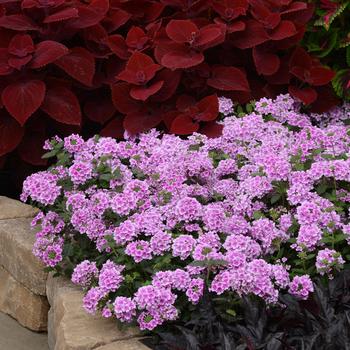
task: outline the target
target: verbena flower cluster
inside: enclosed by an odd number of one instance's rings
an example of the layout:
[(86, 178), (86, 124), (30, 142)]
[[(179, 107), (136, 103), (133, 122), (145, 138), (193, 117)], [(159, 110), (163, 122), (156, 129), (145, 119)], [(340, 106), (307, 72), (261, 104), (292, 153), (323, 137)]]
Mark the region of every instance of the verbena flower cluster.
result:
[[(328, 114), (321, 127), (313, 125), (321, 116), (309, 116), (300, 112), (300, 105), (287, 95), (281, 95), (275, 100), (263, 99), (255, 103), (255, 111), (242, 117), (235, 116), (232, 102), (222, 98), (220, 109), (224, 116), (222, 136), (216, 139), (197, 134), (185, 139), (172, 135), (161, 135), (154, 130), (121, 143), (111, 138), (96, 137), (85, 141), (76, 134), (62, 140), (57, 138), (45, 144), (50, 156), (57, 156), (58, 162), (48, 170), (31, 175), (24, 181), (22, 201), (30, 200), (44, 210), (33, 220), (33, 226), (40, 225), (33, 253), (48, 266), (59, 272), (73, 270), (72, 282), (85, 288), (84, 307), (90, 314), (100, 310), (105, 317), (114, 316), (122, 322), (137, 321), (141, 329), (151, 330), (167, 321), (179, 318), (189, 305), (199, 303), (206, 290), (215, 295), (227, 296), (225, 310), (233, 298), (248, 295), (255, 295), (272, 304), (278, 302), (280, 290), (306, 300), (313, 289), (312, 277), (332, 278), (335, 271), (348, 266), (350, 255), (350, 231), (349, 214), (350, 192), (350, 128), (345, 121), (350, 118), (348, 105), (339, 108), (332, 113), (343, 116), (337, 119)], [(80, 251), (86, 247), (77, 260), (75, 251)]]

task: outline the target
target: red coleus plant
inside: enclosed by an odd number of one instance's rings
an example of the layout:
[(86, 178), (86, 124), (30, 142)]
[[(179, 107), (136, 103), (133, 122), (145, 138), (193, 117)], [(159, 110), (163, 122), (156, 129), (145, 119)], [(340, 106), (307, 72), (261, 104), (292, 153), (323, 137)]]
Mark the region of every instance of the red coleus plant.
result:
[(213, 137), (221, 132), (216, 120), (218, 115), (218, 96), (224, 95), (242, 103), (266, 95), (288, 91), (312, 109), (327, 109), (336, 102), (328, 92), (327, 85), (333, 74), (330, 70), (321, 66), (304, 51), (296, 47), (303, 36), (306, 24), (312, 16), (313, 8), (308, 2), (291, 0), (95, 0), (88, 1), (71, 0), (8, 0), (0, 2), (0, 91), (1, 95), (0, 134), (0, 157), (10, 153), (12, 158), (18, 155), (28, 163), (44, 166), (45, 161), (40, 158), (41, 142), (50, 135), (78, 132), (88, 135), (98, 132), (105, 136), (123, 137), (124, 131), (133, 134), (155, 127), (174, 133), (184, 135), (199, 131)]

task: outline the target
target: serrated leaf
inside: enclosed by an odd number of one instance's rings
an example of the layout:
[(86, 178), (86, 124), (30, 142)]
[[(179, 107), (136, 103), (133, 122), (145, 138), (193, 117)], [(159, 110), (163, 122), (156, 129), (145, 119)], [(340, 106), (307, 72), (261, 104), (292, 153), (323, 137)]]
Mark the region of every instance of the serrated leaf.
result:
[(52, 150), (52, 151), (46, 153), (41, 157), (44, 159), (46, 159), (51, 158), (56, 156), (57, 152), (56, 150)]

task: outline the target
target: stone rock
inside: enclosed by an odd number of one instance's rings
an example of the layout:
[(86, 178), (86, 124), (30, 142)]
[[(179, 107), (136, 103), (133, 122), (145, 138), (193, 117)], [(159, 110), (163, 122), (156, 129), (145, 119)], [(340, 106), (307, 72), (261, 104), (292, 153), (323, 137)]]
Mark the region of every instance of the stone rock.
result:
[(30, 219), (24, 218), (15, 219), (0, 220), (0, 266), (2, 266), (19, 282), (35, 294), (42, 295), (46, 295), (46, 285), (47, 273), (43, 271), (44, 266), (32, 253), (32, 249), (35, 239), (35, 232), (30, 227)]
[(145, 345), (135, 338), (133, 339), (126, 340), (114, 342), (104, 346), (100, 347), (99, 347), (95, 350), (150, 350), (150, 348)]
[(7, 270), (0, 266), (0, 311), (9, 315), (16, 319), (21, 325), (34, 331), (46, 331), (47, 327), (47, 315), (49, 307), (47, 300), (45, 297), (35, 294), (13, 278)]
[(38, 211), (39, 210), (30, 206), (15, 200), (2, 196), (0, 196), (0, 220), (6, 219), (21, 218), (26, 218), (33, 217)]
[(132, 338), (139, 333), (136, 329), (128, 329), (124, 331), (119, 330), (114, 319), (106, 319), (98, 315), (90, 315), (82, 307), (83, 292), (78, 288), (62, 278), (55, 279), (49, 276), (47, 285), (47, 292), (51, 306), (48, 330), (48, 334), (50, 349), (59, 350), (91, 350), (104, 345), (120, 340)]

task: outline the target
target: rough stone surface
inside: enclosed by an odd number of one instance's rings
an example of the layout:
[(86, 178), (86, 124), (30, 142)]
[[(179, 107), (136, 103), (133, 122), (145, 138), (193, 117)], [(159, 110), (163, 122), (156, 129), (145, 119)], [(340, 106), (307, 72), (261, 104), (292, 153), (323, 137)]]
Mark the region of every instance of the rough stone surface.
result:
[(0, 313), (0, 350), (48, 350), (47, 339), (47, 335), (44, 333), (39, 333), (33, 332), (25, 328), (18, 324), (18, 322), (9, 316), (2, 313)]
[(95, 350), (150, 350), (150, 348), (143, 344), (139, 341), (136, 339), (131, 339), (129, 340), (117, 341), (101, 347), (99, 347)]
[(105, 319), (98, 315), (93, 316), (88, 314), (82, 307), (83, 292), (62, 278), (54, 279), (49, 275), (47, 286), (47, 294), (51, 303), (51, 308), (49, 318), (48, 332), (49, 346), (51, 350), (90, 350), (121, 340), (132, 338), (138, 334), (137, 329), (129, 329), (125, 331), (119, 330), (116, 323), (113, 319)]
[(6, 219), (21, 218), (26, 218), (33, 217), (38, 211), (38, 210), (28, 205), (22, 203), (18, 201), (2, 196), (0, 196), (0, 220)]
[(49, 306), (46, 298), (35, 294), (13, 278), (11, 274), (7, 270), (0, 266), (0, 311), (9, 315), (16, 319), (19, 323), (25, 327), (35, 331), (46, 331), (47, 327), (47, 315)]
[(31, 219), (23, 218), (15, 219), (0, 220), (0, 266), (2, 266), (19, 282), (36, 294), (45, 296), (46, 292), (46, 284), (47, 274), (43, 270), (43, 266), (39, 261), (32, 253), (32, 249), (35, 238), (35, 232), (30, 227), (30, 223)]

